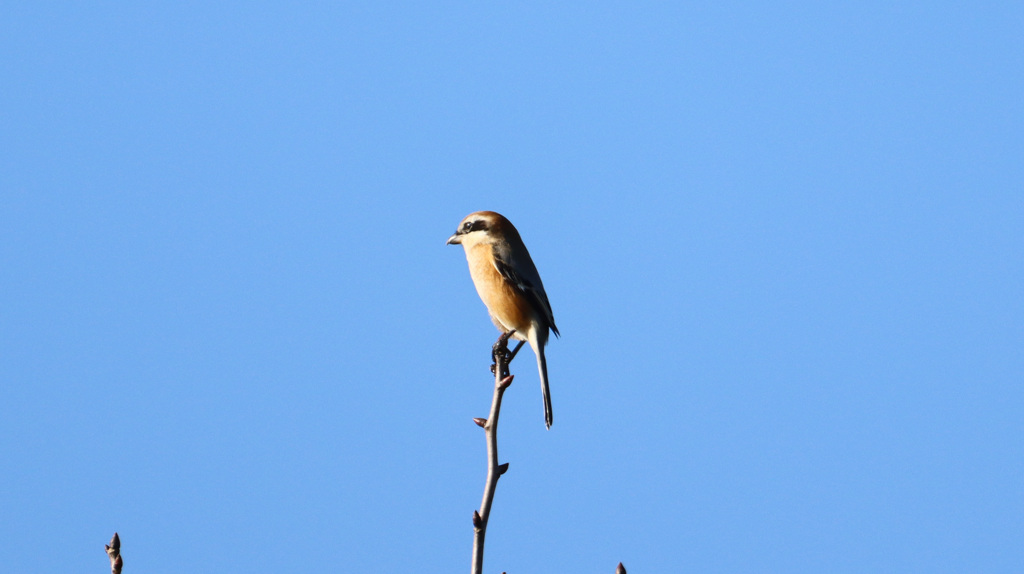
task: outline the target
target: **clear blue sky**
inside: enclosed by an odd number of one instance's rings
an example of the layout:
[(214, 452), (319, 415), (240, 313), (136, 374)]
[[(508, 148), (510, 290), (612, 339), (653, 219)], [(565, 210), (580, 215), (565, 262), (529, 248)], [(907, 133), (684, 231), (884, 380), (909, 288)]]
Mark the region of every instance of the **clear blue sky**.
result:
[(1024, 10), (1020, 3), (861, 2), (848, 6), (807, 2), (631, 3), (271, 3), (10, 2), (0, 24), (0, 537), (15, 563), (43, 573), (106, 571), (102, 546), (116, 529), (122, 536), (127, 573), (458, 572), (470, 568), (471, 521), (484, 484), (484, 438), (471, 417), (485, 416), (490, 402), (489, 347), (497, 335), (472, 287), (461, 248), (443, 246), (460, 219), (476, 209), (499, 210), (518, 226), (542, 275), (562, 336), (548, 346), (556, 424), (545, 432), (535, 365), (529, 352), (517, 360), (501, 426), (501, 458), (512, 465), (499, 486), (488, 538), (487, 572), (611, 572), (621, 559), (632, 572), (1022, 572), (1024, 561)]

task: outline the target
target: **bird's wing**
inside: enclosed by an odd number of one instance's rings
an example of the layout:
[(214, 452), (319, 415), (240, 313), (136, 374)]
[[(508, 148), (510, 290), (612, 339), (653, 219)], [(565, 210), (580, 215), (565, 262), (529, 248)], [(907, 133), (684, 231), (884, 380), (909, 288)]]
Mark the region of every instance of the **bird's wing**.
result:
[(528, 252), (523, 248), (525, 256), (520, 260), (514, 260), (511, 255), (511, 250), (506, 246), (496, 246), (494, 250), (494, 265), (499, 274), (517, 289), (522, 292), (536, 309), (540, 310), (552, 331), (558, 336), (559, 332), (555, 324), (549, 302), (538, 272)]

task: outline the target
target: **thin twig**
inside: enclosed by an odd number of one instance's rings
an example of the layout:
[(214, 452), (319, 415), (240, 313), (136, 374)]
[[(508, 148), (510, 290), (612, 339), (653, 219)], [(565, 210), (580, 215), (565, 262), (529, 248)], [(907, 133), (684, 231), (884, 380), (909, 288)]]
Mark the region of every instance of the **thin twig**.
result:
[(524, 345), (525, 341), (519, 341), (516, 346), (508, 356), (506, 364), (510, 364), (517, 354), (522, 346)]
[(472, 574), (482, 574), (485, 534), (498, 478), (508, 470), (508, 463), (498, 464), (497, 431), (502, 397), (504, 392), (512, 382), (513, 377), (509, 372), (509, 363), (522, 345), (522, 341), (511, 353), (508, 349), (507, 343), (514, 330), (501, 335), (491, 350), (494, 362), (492, 369), (495, 375), (495, 388), (490, 413), (488, 419), (474, 419), (475, 422), (485, 430), (488, 459), (488, 472), (480, 511), (473, 511), (474, 539)]
[(105, 549), (110, 561), (111, 569), (111, 574), (121, 574), (123, 564), (123, 560), (120, 554), (120, 542), (118, 533), (115, 532), (109, 544), (105, 545)]

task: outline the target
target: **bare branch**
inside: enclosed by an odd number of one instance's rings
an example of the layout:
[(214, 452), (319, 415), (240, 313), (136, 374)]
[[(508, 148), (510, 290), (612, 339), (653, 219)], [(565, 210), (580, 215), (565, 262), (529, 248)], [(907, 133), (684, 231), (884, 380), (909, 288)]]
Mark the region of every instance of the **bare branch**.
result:
[(111, 574), (121, 574), (123, 564), (123, 560), (120, 554), (120, 541), (118, 533), (115, 532), (109, 544), (105, 545), (105, 549), (110, 561), (111, 569)]
[(508, 470), (508, 463), (498, 464), (497, 435), (498, 421), (503, 393), (513, 381), (513, 377), (509, 372), (509, 364), (522, 345), (521, 341), (512, 353), (508, 351), (507, 341), (514, 331), (509, 331), (501, 336), (492, 348), (492, 357), (494, 362), (490, 368), (495, 375), (495, 388), (490, 413), (487, 419), (477, 418), (473, 421), (484, 429), (487, 443), (488, 465), (487, 479), (480, 510), (474, 512), (473, 522), (474, 528), (474, 538), (472, 574), (482, 574), (485, 534), (498, 478)]

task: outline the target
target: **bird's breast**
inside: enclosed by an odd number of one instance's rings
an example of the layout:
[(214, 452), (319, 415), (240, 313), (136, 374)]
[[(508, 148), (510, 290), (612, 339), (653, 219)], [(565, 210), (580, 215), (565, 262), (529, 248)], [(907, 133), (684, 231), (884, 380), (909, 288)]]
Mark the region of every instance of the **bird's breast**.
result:
[(479, 295), (499, 329), (508, 330), (513, 328), (524, 336), (528, 331), (534, 314), (529, 302), (523, 294), (497, 271), (493, 262), (492, 248), (488, 245), (477, 245), (466, 252), (472, 279)]

